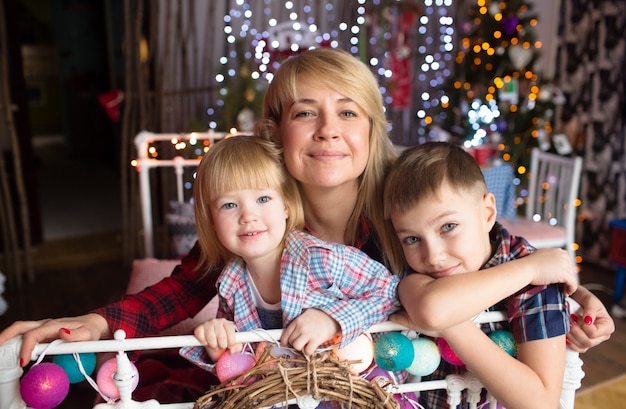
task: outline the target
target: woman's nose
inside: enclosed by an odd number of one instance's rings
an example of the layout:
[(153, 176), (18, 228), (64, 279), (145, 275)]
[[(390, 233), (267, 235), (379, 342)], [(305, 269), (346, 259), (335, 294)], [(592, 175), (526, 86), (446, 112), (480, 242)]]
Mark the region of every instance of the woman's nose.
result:
[(319, 118), (319, 124), (317, 132), (315, 137), (322, 140), (325, 139), (331, 139), (338, 138), (340, 134), (338, 124), (338, 118), (332, 115), (321, 114)]

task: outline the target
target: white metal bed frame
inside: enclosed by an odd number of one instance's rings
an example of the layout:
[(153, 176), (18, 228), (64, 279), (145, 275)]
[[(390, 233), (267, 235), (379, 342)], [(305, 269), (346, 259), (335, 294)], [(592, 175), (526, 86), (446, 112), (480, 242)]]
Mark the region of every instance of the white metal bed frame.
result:
[[(126, 352), (130, 351), (198, 346), (198, 342), (193, 335), (165, 336), (131, 339), (125, 339), (124, 331), (116, 331), (114, 340), (106, 340), (68, 343), (60, 341), (37, 345), (31, 357), (33, 361), (41, 359), (43, 355), (52, 355), (91, 352), (116, 352), (118, 367), (115, 378), (120, 394), (120, 400), (96, 405), (95, 409), (113, 408), (118, 409), (149, 408), (192, 409), (194, 402), (167, 404), (161, 404), (155, 400), (137, 402), (132, 399), (132, 386), (134, 381)], [(172, 160), (164, 160), (149, 157), (148, 146), (152, 141), (179, 141), (208, 140), (212, 143), (229, 135), (215, 132), (186, 134), (156, 134), (149, 132), (139, 132), (135, 141), (139, 156), (138, 165), (146, 257), (150, 257), (154, 254), (151, 195), (149, 173), (150, 169), (158, 167), (172, 167), (177, 175), (177, 189), (178, 201), (183, 201), (183, 168), (197, 166), (198, 160), (179, 157)], [(19, 381), (24, 371), (18, 364), (21, 339), (18, 337), (0, 346), (0, 409), (22, 409), (27, 407), (19, 394)], [(461, 392), (466, 389), (470, 395), (479, 396), (483, 387), (476, 377), (469, 372), (464, 375), (449, 375), (446, 379), (424, 382), (411, 382), (387, 387), (390, 393), (416, 392), (439, 389), (447, 390), (449, 402), (453, 408), (460, 400)], [(580, 387), (583, 376), (582, 363), (577, 353), (568, 348), (566, 355), (566, 367), (561, 399), (560, 409), (574, 409), (575, 391)], [(279, 339), (281, 330), (241, 332), (237, 334), (237, 341), (242, 343), (266, 341), (268, 333), (275, 339)], [(507, 316), (502, 312), (484, 312), (473, 321), (477, 323), (505, 321)], [(369, 332), (381, 332), (405, 330), (407, 329), (391, 322), (387, 322), (370, 327)], [(569, 300), (572, 313), (579, 307), (575, 301)], [(489, 402), (489, 409), (496, 408), (497, 402)], [(470, 404), (470, 408), (477, 409), (477, 404)]]

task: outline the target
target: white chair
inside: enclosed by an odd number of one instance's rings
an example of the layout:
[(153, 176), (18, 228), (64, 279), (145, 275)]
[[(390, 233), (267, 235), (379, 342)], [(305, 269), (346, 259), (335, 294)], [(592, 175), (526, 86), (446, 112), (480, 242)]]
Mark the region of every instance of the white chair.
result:
[(530, 176), (525, 216), (498, 219), (511, 234), (524, 237), (536, 248), (560, 247), (567, 249), (574, 264), (576, 255), (574, 247), (576, 220), (576, 203), (579, 187), (582, 168), (582, 157), (566, 157), (541, 151), (536, 147), (531, 152)]

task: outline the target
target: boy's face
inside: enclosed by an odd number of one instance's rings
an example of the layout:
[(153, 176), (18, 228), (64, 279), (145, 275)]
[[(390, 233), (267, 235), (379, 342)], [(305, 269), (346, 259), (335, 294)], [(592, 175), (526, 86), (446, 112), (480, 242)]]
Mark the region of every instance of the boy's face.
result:
[(288, 211), (281, 195), (277, 190), (269, 189), (253, 189), (232, 191), (219, 195), (211, 201), (211, 211), (218, 239), (229, 251), (241, 257), (248, 263), (255, 261), (269, 261), (281, 253), (276, 250), (283, 250), (279, 247), (285, 233)]
[(409, 266), (418, 273), (427, 274), (436, 279), (445, 276), (475, 271), (479, 270), (491, 255), (489, 233), (494, 224), (496, 216), (495, 197), (490, 193), (483, 196), (475, 190), (453, 191), (446, 182), (440, 189), (439, 196), (424, 199), (405, 213), (393, 212), (390, 217), (405, 254)]

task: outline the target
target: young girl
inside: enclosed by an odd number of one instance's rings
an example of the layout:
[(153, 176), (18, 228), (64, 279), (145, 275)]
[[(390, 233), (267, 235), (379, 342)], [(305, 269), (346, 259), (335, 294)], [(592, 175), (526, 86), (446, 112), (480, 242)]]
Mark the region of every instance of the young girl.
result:
[(225, 264), (216, 284), (220, 301), (217, 317), (195, 328), (194, 334), (205, 347), (209, 360), (204, 354), (204, 347), (186, 348), (180, 352), (187, 358), (209, 369), (226, 349), (241, 349), (235, 343), (235, 331), (285, 328), (280, 343), (310, 355), (321, 345), (341, 334), (340, 347), (345, 346), (372, 325), (386, 320), (388, 315), (400, 307), (396, 295), (398, 280), (385, 267), (354, 247), (326, 242), (303, 232), (303, 210), (296, 182), (284, 168), (281, 151), (272, 143), (257, 137), (236, 136), (219, 142), (208, 151), (198, 168), (194, 191), (197, 232), (201, 250), (200, 265), (208, 271)]

